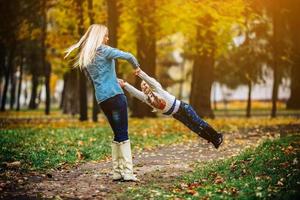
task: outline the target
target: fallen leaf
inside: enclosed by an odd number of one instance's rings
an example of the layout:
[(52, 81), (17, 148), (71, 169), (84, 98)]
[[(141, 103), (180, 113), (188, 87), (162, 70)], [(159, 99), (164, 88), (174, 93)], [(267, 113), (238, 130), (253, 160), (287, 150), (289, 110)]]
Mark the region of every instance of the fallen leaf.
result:
[(279, 181), (277, 183), (278, 186), (283, 186), (284, 185), (283, 182)]
[(192, 195), (198, 194), (198, 192), (194, 190), (190, 189), (185, 192)]
[(82, 146), (83, 145), (83, 141), (78, 141), (78, 146)]
[(10, 163), (6, 162), (2, 163), (8, 168), (15, 168), (13, 169), (18, 168), (21, 166), (21, 162), (19, 161), (15, 161)]
[(77, 159), (79, 160), (83, 159), (83, 155), (77, 148), (76, 155)]
[(283, 168), (287, 168), (289, 165), (289, 163), (287, 162), (282, 163), (278, 164)]
[(238, 193), (238, 189), (233, 187), (230, 189), (232, 195), (234, 195)]
[(215, 178), (214, 183), (216, 184), (220, 184), (224, 182), (224, 179), (220, 176), (219, 175)]

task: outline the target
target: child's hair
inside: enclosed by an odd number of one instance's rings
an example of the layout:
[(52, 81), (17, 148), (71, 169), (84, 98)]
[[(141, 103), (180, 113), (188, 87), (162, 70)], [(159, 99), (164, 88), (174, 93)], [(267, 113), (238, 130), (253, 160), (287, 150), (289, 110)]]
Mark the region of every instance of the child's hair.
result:
[(78, 48), (80, 48), (80, 52), (78, 54), (77, 59), (74, 65), (74, 67), (79, 67), (81, 70), (84, 66), (85, 67), (91, 63), (94, 58), (95, 57), (97, 48), (103, 43), (104, 38), (108, 31), (107, 27), (103, 25), (99, 24), (94, 24), (90, 26), (86, 32), (77, 43), (71, 46), (65, 51), (66, 53), (65, 58), (74, 50)]

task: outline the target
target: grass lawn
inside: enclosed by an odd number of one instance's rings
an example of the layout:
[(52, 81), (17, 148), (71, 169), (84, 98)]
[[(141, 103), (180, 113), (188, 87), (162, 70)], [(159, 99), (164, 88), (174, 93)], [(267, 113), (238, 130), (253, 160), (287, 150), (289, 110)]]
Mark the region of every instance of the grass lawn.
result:
[[(36, 112), (37, 118), (26, 118), (32, 115), (32, 113), (23, 113), (11, 112), (3, 123), (0, 129), (0, 170), (3, 169), (3, 163), (8, 162), (21, 161), (21, 169), (40, 170), (58, 167), (62, 165), (66, 165), (89, 161), (98, 161), (110, 155), (111, 153), (110, 143), (112, 139), (112, 131), (102, 115), (98, 123), (90, 122), (78, 122), (77, 120), (66, 118), (66, 116), (60, 117), (58, 113), (52, 113), (53, 117), (42, 118), (38, 117), (43, 113)], [(153, 148), (167, 144), (179, 143), (198, 138), (198, 136), (190, 131), (183, 125), (175, 120), (170, 118), (147, 119), (137, 119), (129, 118), (129, 134), (134, 151), (148, 148)], [(300, 122), (298, 118), (278, 118), (274, 119), (264, 118), (253, 118), (249, 119), (241, 118), (232, 118), (228, 119), (224, 118), (222, 119), (208, 120), (216, 129), (221, 130), (226, 134), (232, 131), (237, 131), (241, 128), (257, 128), (261, 127), (294, 124), (299, 124)]]
[[(81, 128), (32, 128), (0, 130), (0, 163), (20, 161), (22, 169), (38, 170), (58, 167), (63, 164), (73, 164), (88, 161), (97, 161), (103, 159), (111, 154), (111, 147), (112, 133), (109, 127)], [(136, 151), (142, 148), (148, 148), (164, 144), (177, 143), (190, 138), (181, 132), (177, 132), (174, 130), (168, 133), (159, 135), (155, 134), (150, 135), (136, 134), (132, 134), (130, 137), (133, 147)]]
[(126, 197), (129, 199), (216, 199), (252, 199), (265, 198), (269, 199), (273, 198), (278, 199), (299, 199), (300, 195), (300, 166), (299, 162), (300, 154), (300, 135), (292, 135), (272, 141), (266, 141), (255, 149), (248, 149), (238, 156), (224, 161), (206, 163), (205, 165), (201, 164), (197, 167), (193, 173), (190, 173), (178, 178), (173, 185), (161, 187), (156, 181), (139, 188), (131, 188), (127, 190)]

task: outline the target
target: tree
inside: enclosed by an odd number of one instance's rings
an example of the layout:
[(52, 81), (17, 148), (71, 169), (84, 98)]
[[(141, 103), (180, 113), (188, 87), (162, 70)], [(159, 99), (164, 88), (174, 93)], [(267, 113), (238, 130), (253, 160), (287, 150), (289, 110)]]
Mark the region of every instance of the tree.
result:
[(22, 86), (23, 74), (24, 62), (24, 58), (23, 47), (21, 47), (20, 50), (20, 54), (19, 69), (20, 74), (19, 77), (18, 85), (17, 100), (17, 104), (16, 111), (19, 111), (20, 109), (20, 99)]
[(291, 75), (291, 95), (287, 103), (287, 108), (290, 109), (300, 109), (300, 78), (299, 80), (300, 74), (300, 37), (299, 39), (300, 32), (299, 28), (300, 26), (300, 22), (299, 18), (300, 8), (299, 1), (295, 0), (287, 0), (286, 2), (286, 6), (288, 10), (287, 13), (287, 22), (289, 26), (290, 38), (291, 36), (292, 44), (292, 51), (291, 60), (292, 64)]
[[(196, 47), (196, 52), (193, 57), (194, 63), (193, 67), (192, 80), (191, 92), (190, 99), (190, 103), (195, 109), (200, 116), (214, 117), (211, 107), (211, 99), (210, 101), (211, 93), (211, 89), (214, 78), (215, 51), (216, 49), (215, 39), (216, 35), (211, 29), (215, 19), (213, 19), (211, 15), (207, 15), (199, 19), (199, 25), (197, 29), (196, 42), (197, 40)], [(203, 47), (204, 43), (210, 46), (207, 48)], [(202, 29), (206, 30), (204, 34), (200, 33), (204, 30)]]
[[(93, 88), (93, 104), (92, 119), (95, 122), (99, 121), (98, 120), (98, 114), (100, 111), (99, 106), (96, 99), (95, 92), (95, 88)], [(89, 25), (94, 24), (94, 19), (93, 4), (93, 0), (88, 0), (88, 14), (90, 23), (91, 24)], [(91, 83), (92, 87), (93, 87), (93, 83)]]
[[(87, 93), (86, 78), (83, 72), (80, 72), (78, 69), (79, 77), (79, 92), (80, 110), (80, 116), (79, 120), (81, 121), (85, 121), (88, 119), (87, 112)], [(78, 14), (77, 18), (78, 22), (78, 33), (80, 37), (83, 36), (84, 32), (84, 25), (83, 0), (76, 0), (76, 9)]]
[[(138, 19), (137, 21), (136, 30), (137, 58), (143, 70), (150, 76), (155, 77), (156, 61), (156, 21), (155, 17), (156, 9), (156, 1), (152, 0), (147, 0), (141, 1), (137, 0), (136, 2)], [(148, 106), (136, 99), (133, 99), (134, 106), (132, 112), (132, 116), (141, 118), (144, 117), (154, 117), (155, 115)], [(135, 87), (140, 88), (141, 79), (136, 79), (135, 83)]]
[[(242, 12), (244, 9), (244, 2), (239, 0), (233, 1), (205, 1), (190, 1), (185, 4), (178, 2), (177, 6), (181, 8), (183, 15), (176, 18), (177, 29), (180, 28), (186, 36), (187, 41), (185, 47), (185, 54), (188, 59), (192, 59), (194, 63), (193, 66), (193, 70), (191, 88), (190, 102), (200, 116), (205, 117), (214, 117), (211, 107), (211, 88), (214, 80), (215, 60), (228, 50), (228, 44), (232, 42), (232, 38), (237, 34), (231, 30), (234, 24), (239, 24), (241, 20)], [(186, 15), (187, 12), (191, 15)]]
[(45, 114), (48, 115), (50, 114), (50, 99), (51, 101), (50, 92), (50, 83), (51, 69), (51, 65), (46, 59), (46, 49), (47, 27), (48, 20), (47, 19), (47, 13), (48, 7), (47, 2), (48, 1), (44, 0), (42, 2), (41, 11), (42, 17), (41, 36), (41, 47), (42, 53), (41, 51), (43, 70), (44, 70), (45, 82), (46, 99), (45, 106)]

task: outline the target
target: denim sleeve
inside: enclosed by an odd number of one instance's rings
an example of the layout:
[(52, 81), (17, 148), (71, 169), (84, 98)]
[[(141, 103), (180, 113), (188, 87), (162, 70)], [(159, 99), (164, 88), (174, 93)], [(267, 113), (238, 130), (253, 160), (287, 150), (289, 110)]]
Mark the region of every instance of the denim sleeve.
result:
[(118, 49), (107, 46), (104, 48), (103, 49), (103, 54), (106, 58), (111, 59), (123, 59), (129, 62), (135, 69), (139, 67), (140, 66), (137, 60), (131, 53), (122, 51)]

